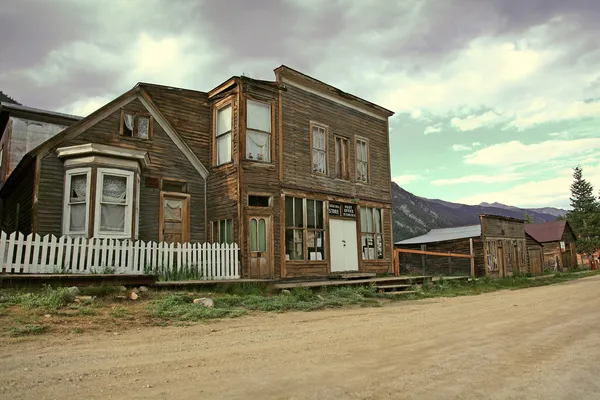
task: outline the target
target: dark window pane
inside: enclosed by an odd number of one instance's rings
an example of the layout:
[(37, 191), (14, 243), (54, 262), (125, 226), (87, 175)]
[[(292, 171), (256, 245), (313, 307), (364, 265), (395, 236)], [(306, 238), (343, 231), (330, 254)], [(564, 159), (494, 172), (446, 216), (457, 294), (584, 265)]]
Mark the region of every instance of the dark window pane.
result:
[(163, 180), (162, 185), (162, 189), (163, 191), (172, 192), (176, 192), (183, 193), (187, 192), (187, 185), (185, 182), (181, 182), (169, 180)]
[(319, 229), (324, 229), (325, 224), (324, 220), (323, 207), (323, 202), (321, 201), (316, 201), (316, 228)]
[(294, 229), (286, 229), (286, 259), (291, 260), (304, 260), (303, 251), (303, 231)]
[(269, 207), (270, 200), (270, 196), (265, 196), (249, 195), (248, 198), (248, 204), (249, 206), (258, 207)]
[(303, 217), (304, 213), (303, 206), (303, 199), (301, 198), (296, 198), (294, 199), (295, 207), (295, 211), (294, 226), (300, 228), (304, 227), (304, 222)]
[(315, 228), (315, 201), (313, 200), (307, 200), (307, 228)]
[(285, 219), (286, 223), (286, 227), (290, 227), (294, 226), (293, 221), (294, 214), (293, 209), (293, 205), (294, 199), (291, 197), (286, 197), (285, 200), (285, 215), (286, 215)]

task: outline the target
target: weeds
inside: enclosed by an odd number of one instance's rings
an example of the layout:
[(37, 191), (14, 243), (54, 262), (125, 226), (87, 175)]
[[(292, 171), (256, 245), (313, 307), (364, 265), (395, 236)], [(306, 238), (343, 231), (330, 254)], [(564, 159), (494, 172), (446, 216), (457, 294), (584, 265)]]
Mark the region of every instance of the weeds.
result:
[(124, 307), (116, 305), (117, 306), (114, 306), (110, 313), (111, 316), (115, 318), (124, 318), (129, 316), (130, 315), (128, 310)]
[(45, 288), (40, 291), (33, 293), (26, 293), (18, 291), (5, 291), (0, 296), (0, 304), (13, 305), (19, 305), (25, 308), (32, 309), (38, 309), (45, 312), (52, 312), (66, 306), (74, 300), (74, 295), (70, 292), (68, 288), (61, 288), (53, 289), (47, 285)]
[(8, 332), (11, 337), (16, 337), (32, 335), (38, 335), (43, 333), (47, 331), (47, 326), (39, 325), (33, 325), (29, 325), (19, 326), (13, 326), (8, 328)]

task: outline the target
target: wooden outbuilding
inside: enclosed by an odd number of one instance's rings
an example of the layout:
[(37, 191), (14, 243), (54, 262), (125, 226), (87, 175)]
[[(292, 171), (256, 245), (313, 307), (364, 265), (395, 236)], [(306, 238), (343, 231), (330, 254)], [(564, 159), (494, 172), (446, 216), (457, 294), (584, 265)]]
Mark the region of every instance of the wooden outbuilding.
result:
[(543, 269), (557, 271), (566, 270), (577, 266), (576, 236), (570, 226), (567, 220), (560, 220), (545, 223), (527, 224), (525, 226), (526, 232), (543, 245), (544, 259)]
[[(540, 273), (537, 262), (541, 245), (525, 233), (524, 220), (496, 215), (481, 214), (480, 219), (480, 224), (461, 227), (434, 229), (424, 235), (404, 240), (396, 243), (396, 247), (400, 248), (442, 253), (470, 254), (474, 256), (474, 276), (482, 276), (499, 277), (510, 276), (516, 273)], [(427, 262), (435, 272), (444, 273), (448, 270), (448, 261), (446, 257), (434, 256), (428, 258)], [(534, 267), (530, 266), (533, 258)]]

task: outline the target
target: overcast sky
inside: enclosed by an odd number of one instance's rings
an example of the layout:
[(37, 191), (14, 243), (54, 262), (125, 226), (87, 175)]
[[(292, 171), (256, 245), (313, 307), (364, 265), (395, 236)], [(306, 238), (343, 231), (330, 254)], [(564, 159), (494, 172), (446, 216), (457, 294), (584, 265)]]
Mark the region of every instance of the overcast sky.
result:
[(600, 0), (430, 0), (420, 1), (328, 0), (211, 0), (199, 1), (177, 0), (3, 0), (0, 9), (0, 89), (25, 105), (83, 115), (88, 114), (142, 81), (207, 91), (233, 75), (245, 75), (262, 79), (274, 79), (273, 69), (284, 64), (397, 112), (390, 124), (393, 180), (416, 195), (472, 204), (496, 201), (519, 206), (567, 206), (573, 166), (582, 164), (585, 177), (600, 189)]

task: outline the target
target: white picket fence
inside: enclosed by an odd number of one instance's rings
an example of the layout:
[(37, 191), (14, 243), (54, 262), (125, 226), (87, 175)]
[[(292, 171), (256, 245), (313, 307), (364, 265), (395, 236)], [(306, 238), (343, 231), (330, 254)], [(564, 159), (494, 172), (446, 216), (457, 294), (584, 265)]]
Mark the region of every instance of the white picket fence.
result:
[(128, 274), (157, 274), (165, 276), (175, 276), (183, 271), (193, 271), (194, 275), (203, 279), (240, 279), (239, 252), (238, 244), (224, 244), (194, 243), (176, 244), (110, 239), (57, 237), (53, 235), (40, 236), (32, 234), (26, 235), (14, 232), (9, 235), (2, 231), (0, 235), (0, 273), (105, 273)]

